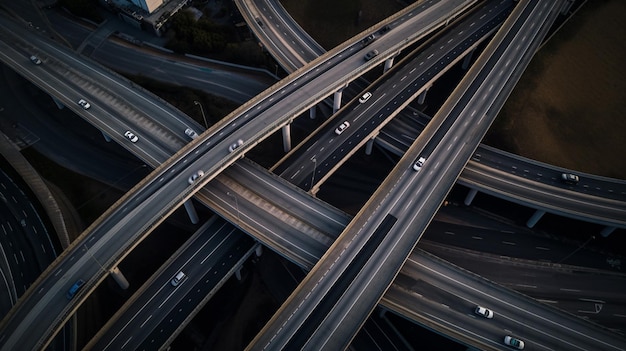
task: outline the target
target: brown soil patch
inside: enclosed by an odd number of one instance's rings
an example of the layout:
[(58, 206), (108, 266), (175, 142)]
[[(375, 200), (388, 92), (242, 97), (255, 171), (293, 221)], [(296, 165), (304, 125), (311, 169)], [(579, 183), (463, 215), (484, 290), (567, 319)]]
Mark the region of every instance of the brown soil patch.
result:
[(626, 65), (626, 52), (622, 41), (626, 36), (626, 27), (623, 23), (622, 13), (626, 13), (626, 2), (615, 0), (589, 2), (538, 52), (521, 79), (486, 138), (487, 143), (514, 153), (544, 162), (584, 172), (622, 179), (626, 179), (626, 163), (623, 158), (626, 151), (626, 118)]

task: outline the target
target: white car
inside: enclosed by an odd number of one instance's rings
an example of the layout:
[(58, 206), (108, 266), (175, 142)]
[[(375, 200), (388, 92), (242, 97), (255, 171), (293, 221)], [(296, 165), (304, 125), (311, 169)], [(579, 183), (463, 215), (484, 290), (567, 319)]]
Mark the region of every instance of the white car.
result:
[(426, 160), (424, 157), (421, 157), (414, 163), (413, 168), (416, 172), (419, 172), (424, 164)]
[(171, 285), (176, 287), (177, 286), (183, 281), (186, 279), (186, 274), (183, 272), (181, 271), (177, 273), (177, 274), (171, 281)]
[(190, 128), (188, 128), (185, 130), (185, 134), (191, 138), (191, 139), (195, 139), (198, 135), (195, 131)]
[(126, 131), (123, 135), (133, 143), (136, 143), (138, 141), (138, 137), (133, 133), (130, 131)]
[(78, 102), (78, 104), (86, 110), (90, 108), (90, 104), (85, 100), (84, 99), (80, 99)]
[(504, 344), (514, 347), (521, 350), (522, 348), (523, 350), (525, 345), (523, 341), (508, 335), (504, 337)]
[(579, 181), (579, 176), (575, 174), (569, 173), (562, 173), (561, 176), (561, 180), (568, 184), (576, 185)]
[(494, 315), (493, 311), (490, 310), (481, 306), (476, 306), (475, 311), (476, 314), (486, 318), (488, 319), (492, 319)]
[(193, 174), (188, 178), (188, 182), (189, 184), (193, 184), (195, 181), (203, 176), (204, 176), (204, 172), (202, 170), (198, 170), (197, 172)]
[(239, 140), (228, 147), (229, 152), (233, 152), (236, 149), (243, 144), (243, 140), (239, 139)]
[(359, 102), (361, 103), (365, 103), (372, 95), (370, 92), (366, 92), (359, 98)]
[(339, 125), (335, 130), (335, 134), (338, 135), (339, 135), (345, 131), (350, 125), (351, 124), (347, 121), (345, 121)]

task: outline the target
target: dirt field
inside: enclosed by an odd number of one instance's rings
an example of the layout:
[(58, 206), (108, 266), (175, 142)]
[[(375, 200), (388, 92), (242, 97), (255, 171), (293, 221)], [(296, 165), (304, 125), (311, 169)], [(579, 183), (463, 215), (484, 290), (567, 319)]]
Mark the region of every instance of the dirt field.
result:
[(626, 11), (626, 2), (619, 0), (590, 1), (540, 50), (531, 63), (494, 124), (485, 141), (489, 144), (523, 156), (583, 172), (617, 178), (626, 179), (626, 117), (626, 47), (623, 43), (626, 33), (623, 16)]

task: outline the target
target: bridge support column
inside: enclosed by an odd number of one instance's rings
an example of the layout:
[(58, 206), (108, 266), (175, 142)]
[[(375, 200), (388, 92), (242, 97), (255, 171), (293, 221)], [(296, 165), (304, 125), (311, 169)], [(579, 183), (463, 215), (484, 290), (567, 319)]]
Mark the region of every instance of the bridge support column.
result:
[(334, 93), (333, 110), (333, 114), (341, 108), (341, 104), (342, 94), (344, 88), (340, 88), (339, 90)]
[(542, 210), (536, 210), (535, 212), (527, 222), (526, 224), (528, 228), (533, 228), (536, 224), (542, 217), (546, 212)]
[(290, 127), (290, 122), (289, 124), (287, 124), (281, 128), (282, 132), (283, 142), (283, 148), (285, 153), (289, 152), (291, 149)]
[(317, 110), (315, 105), (313, 106), (309, 109), (309, 113), (310, 119), (315, 119), (316, 117), (316, 112)]
[(261, 256), (263, 251), (262, 247), (263, 247), (262, 245), (258, 245), (256, 249), (255, 248), (255, 253), (257, 257), (260, 257)]
[(129, 283), (118, 267), (113, 267), (109, 272), (113, 278), (123, 290), (124, 290), (128, 289), (129, 285)]
[(603, 228), (600, 234), (603, 236), (601, 237), (608, 237), (613, 231), (617, 229), (616, 227), (611, 226), (607, 226)]
[(474, 49), (470, 51), (465, 57), (462, 64), (462, 68), (463, 70), (467, 70), (469, 66), (474, 53), (475, 49)]
[(471, 188), (468, 193), (466, 197), (465, 196), (464, 204), (467, 206), (471, 205), (472, 202), (478, 192), (477, 189), (475, 189)]
[(235, 276), (238, 281), (241, 281), (242, 280), (241, 267), (239, 268), (235, 271)]
[(187, 212), (189, 217), (192, 224), (196, 224), (199, 222), (199, 218), (196, 211), (191, 199), (188, 200), (184, 202), (184, 206)]
[(111, 138), (104, 132), (101, 132), (106, 142), (111, 142)]
[(428, 86), (418, 97), (418, 104), (423, 105), (425, 101), (426, 95), (428, 91), (430, 88), (430, 86)]
[(387, 325), (392, 331), (395, 336), (396, 337), (401, 341), (404, 346), (404, 348), (398, 347), (398, 349), (410, 350), (414, 350), (414, 349), (411, 344), (405, 337), (395, 326), (386, 316), (387, 309), (379, 307), (379, 318), (384, 321)]
[(367, 155), (371, 155), (373, 147), (374, 142), (374, 138), (369, 139), (366, 144), (365, 154)]
[(65, 107), (63, 103), (55, 97), (53, 96), (51, 96), (52, 99), (60, 110), (64, 108)]
[(395, 56), (393, 56), (385, 60), (384, 68), (383, 72), (387, 72), (393, 65)]
[(574, 2), (574, 0), (567, 0), (569, 1), (564, 1), (561, 7), (560, 12), (561, 15), (566, 15), (569, 11)]

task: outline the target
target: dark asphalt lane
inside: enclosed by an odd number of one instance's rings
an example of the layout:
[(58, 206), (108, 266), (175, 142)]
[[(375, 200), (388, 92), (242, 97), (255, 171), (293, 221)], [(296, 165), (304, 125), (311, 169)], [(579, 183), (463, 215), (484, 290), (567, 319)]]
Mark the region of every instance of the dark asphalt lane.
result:
[[(59, 110), (50, 97), (33, 86), (11, 70), (2, 65), (0, 91), (0, 105), (4, 108), (0, 116), (0, 129), (13, 141), (19, 143), (24, 147), (29, 145), (43, 155), (66, 168), (121, 189), (128, 189), (148, 174), (150, 169), (143, 166), (143, 163), (115, 142), (106, 142), (102, 133), (68, 109)], [(98, 164), (92, 161), (98, 159)]]

